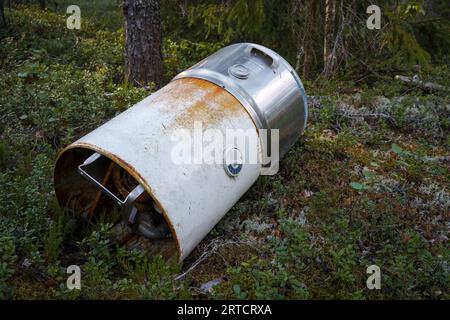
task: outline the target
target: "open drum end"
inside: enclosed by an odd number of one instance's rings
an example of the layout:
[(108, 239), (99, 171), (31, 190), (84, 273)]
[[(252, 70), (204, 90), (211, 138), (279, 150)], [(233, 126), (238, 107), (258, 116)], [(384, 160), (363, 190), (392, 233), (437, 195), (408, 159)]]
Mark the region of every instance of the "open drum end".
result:
[(176, 244), (169, 226), (161, 210), (151, 196), (139, 182), (124, 168), (106, 156), (86, 148), (75, 147), (66, 150), (59, 156), (55, 169), (55, 189), (59, 204), (63, 207), (68, 207), (87, 221), (94, 219), (103, 211), (107, 213), (120, 211), (120, 217), (113, 218), (114, 232), (116, 243), (131, 248), (143, 250), (150, 256), (161, 254), (164, 258), (169, 259), (176, 255)]

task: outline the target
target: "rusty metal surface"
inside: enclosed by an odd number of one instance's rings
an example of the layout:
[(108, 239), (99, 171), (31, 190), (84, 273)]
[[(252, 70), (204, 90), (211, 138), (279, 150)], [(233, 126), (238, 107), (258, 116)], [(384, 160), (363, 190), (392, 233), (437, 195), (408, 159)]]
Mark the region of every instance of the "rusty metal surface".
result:
[[(100, 190), (98, 190), (96, 195), (94, 201), (88, 211), (88, 215), (90, 219), (94, 214), (101, 199), (102, 195), (102, 191)], [(108, 182), (110, 178), (113, 171), (114, 167), (118, 167), (112, 162), (110, 163), (105, 176), (103, 180), (102, 181), (102, 185), (105, 186)]]
[(297, 140), (306, 127), (308, 112), (306, 94), (302, 82), (290, 64), (274, 51), (260, 45), (249, 43), (238, 43), (223, 48), (175, 77), (175, 80), (193, 77), (210, 81), (225, 89), (238, 99), (250, 114), (258, 129), (280, 129), (280, 157), (282, 157)]
[[(172, 225), (170, 220), (157, 198), (153, 195), (151, 187), (145, 181), (141, 175), (136, 171), (134, 167), (114, 154), (89, 143), (81, 142), (80, 140), (66, 147), (58, 156), (54, 172), (55, 192), (60, 206), (65, 207), (73, 200), (76, 205), (74, 209), (81, 213), (90, 209), (93, 201), (95, 201), (91, 194), (97, 194), (99, 190), (95, 188), (76, 172), (76, 168), (93, 152), (97, 152), (109, 158), (114, 163), (124, 170), (140, 184), (143, 185), (147, 193), (152, 199), (163, 215), (171, 231), (172, 235), (176, 235), (175, 229)], [(113, 209), (112, 201), (106, 197), (102, 197), (105, 203), (105, 210)], [(174, 236), (176, 255), (180, 256), (181, 249), (177, 237)], [(123, 237), (132, 237), (123, 230)]]

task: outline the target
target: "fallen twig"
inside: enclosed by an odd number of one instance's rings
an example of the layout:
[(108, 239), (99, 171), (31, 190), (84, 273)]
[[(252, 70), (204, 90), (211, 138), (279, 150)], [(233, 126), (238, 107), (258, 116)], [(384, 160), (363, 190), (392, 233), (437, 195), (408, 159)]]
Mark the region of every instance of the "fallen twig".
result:
[(216, 254), (219, 249), (225, 246), (230, 245), (234, 245), (239, 246), (243, 244), (251, 247), (257, 250), (252, 244), (238, 240), (236, 241), (233, 240), (223, 241), (221, 236), (212, 240), (206, 245), (205, 250), (195, 262), (183, 273), (175, 277), (174, 280), (179, 280), (183, 279), (186, 275), (196, 268), (199, 264), (205, 260), (213, 254)]
[(377, 119), (380, 118), (391, 119), (393, 118), (389, 115), (382, 113), (370, 113), (368, 114), (344, 114), (344, 116), (349, 117), (354, 117), (369, 118), (373, 118)]
[(416, 76), (412, 77), (410, 77), (399, 75), (395, 75), (395, 79), (403, 82), (409, 84), (414, 85), (423, 90), (432, 92), (433, 91), (444, 91), (448, 92), (449, 88), (446, 87), (439, 84), (434, 83), (430, 82), (426, 82), (421, 80), (417, 77)]

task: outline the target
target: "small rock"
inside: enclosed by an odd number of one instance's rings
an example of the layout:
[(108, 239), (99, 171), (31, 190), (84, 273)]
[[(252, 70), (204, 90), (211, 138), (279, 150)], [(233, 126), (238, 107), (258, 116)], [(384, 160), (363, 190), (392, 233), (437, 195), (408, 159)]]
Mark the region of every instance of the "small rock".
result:
[(305, 191), (304, 189), (301, 193), (302, 197), (308, 198), (312, 196), (315, 193), (313, 192), (305, 189)]
[(200, 287), (200, 290), (205, 293), (210, 293), (213, 291), (213, 287), (219, 285), (221, 282), (222, 281), (222, 277), (218, 277), (220, 278), (217, 278), (202, 284)]

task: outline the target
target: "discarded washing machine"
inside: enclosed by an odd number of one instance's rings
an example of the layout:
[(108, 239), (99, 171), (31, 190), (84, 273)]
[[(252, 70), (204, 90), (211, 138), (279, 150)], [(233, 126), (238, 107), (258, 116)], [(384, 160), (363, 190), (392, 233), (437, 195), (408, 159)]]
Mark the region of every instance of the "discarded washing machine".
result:
[[(130, 245), (143, 237), (146, 241), (146, 250), (152, 253), (159, 253), (167, 257), (174, 256), (181, 260), (187, 257), (198, 244), (250, 187), (267, 166), (275, 167), (279, 159), (272, 157), (274, 147), (280, 159), (296, 141), (305, 128), (307, 119), (307, 101), (303, 85), (293, 68), (279, 55), (270, 49), (254, 44), (242, 43), (232, 45), (224, 48), (175, 77), (169, 84), (64, 149), (57, 159), (54, 176), (56, 195), (61, 206), (68, 207), (88, 219), (102, 212), (108, 214), (117, 213), (116, 234), (118, 242)], [(177, 160), (180, 149), (190, 150), (188, 145), (197, 143), (200, 148), (214, 150), (213, 158), (224, 161), (194, 161), (185, 156)], [(211, 136), (226, 135), (230, 132), (239, 132), (245, 135), (246, 147), (238, 145), (235, 139), (223, 138), (211, 148)], [(181, 133), (192, 133), (196, 130), (201, 132), (211, 131), (210, 138), (195, 142), (195, 137), (183, 138)], [(256, 161), (246, 161), (247, 154), (254, 152), (258, 155)]]

